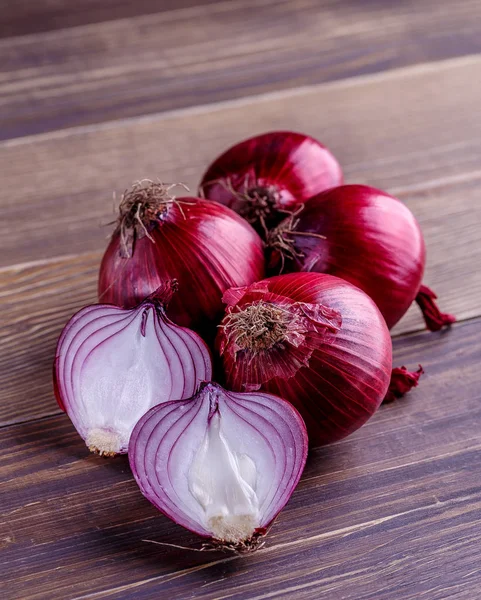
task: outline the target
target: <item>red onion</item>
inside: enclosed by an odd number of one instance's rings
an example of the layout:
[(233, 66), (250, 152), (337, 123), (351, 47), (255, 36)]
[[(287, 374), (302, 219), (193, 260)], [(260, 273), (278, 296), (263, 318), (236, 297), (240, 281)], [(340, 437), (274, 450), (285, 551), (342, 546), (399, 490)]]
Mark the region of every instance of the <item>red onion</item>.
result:
[(247, 390), (260, 389), (278, 394), (295, 405), (305, 420), (311, 444), (320, 445), (340, 439), (357, 429), (375, 412), (385, 396), (389, 383), (392, 364), (392, 344), (386, 324), (375, 304), (364, 292), (337, 277), (314, 273), (295, 273), (271, 278), (242, 289), (229, 290), (223, 297), (228, 307), (218, 335), (217, 346), (222, 357), (228, 384), (233, 390)]
[(108, 456), (126, 452), (131, 432), (138, 419), (150, 408), (158, 403), (190, 397), (200, 382), (211, 377), (211, 361), (208, 349), (199, 336), (192, 331), (173, 324), (165, 315), (162, 305), (156, 300), (146, 300), (135, 309), (123, 309), (111, 305), (99, 304), (85, 307), (72, 317), (62, 332), (57, 345), (54, 373), (54, 385), (60, 407), (67, 412), (75, 427), (91, 451)]
[(291, 405), (278, 397), (263, 393), (235, 393), (227, 391), (215, 383), (203, 383), (194, 398), (162, 404), (151, 409), (135, 426), (129, 446), (129, 459), (134, 476), (143, 494), (161, 511), (177, 523), (216, 544), (240, 552), (255, 549), (277, 515), (287, 502), (300, 478), (307, 457), (307, 434), (301, 417)]
[(302, 134), (285, 131), (278, 131), (259, 135), (244, 141), (230, 148), (214, 161), (207, 170), (200, 185), (201, 195), (226, 205), (238, 212), (259, 231), (264, 232), (265, 228), (279, 222), (283, 213), (291, 211), (312, 196), (332, 187), (342, 184), (343, 177), (340, 165), (330, 151), (315, 139)]
[(169, 195), (169, 188), (149, 181), (142, 181), (134, 185), (132, 189), (124, 194), (117, 226), (102, 261), (99, 280), (99, 300), (128, 308), (136, 305), (169, 280), (177, 279), (180, 292), (174, 296), (167, 309), (168, 316), (176, 323), (205, 333), (215, 328), (216, 321), (223, 312), (222, 295), (228, 287), (249, 284), (263, 277), (264, 265), (262, 242), (251, 226), (232, 211), (222, 205), (195, 198), (174, 198)]
[(359, 287), (375, 301), (390, 328), (402, 317), (415, 298), (421, 284), (425, 261), (425, 247), (421, 231), (413, 215), (404, 204), (381, 191), (363, 185), (345, 185), (316, 196), (306, 202), (299, 212), (283, 221), (276, 230), (271, 231), (268, 244), (274, 249), (270, 264), (284, 265), (288, 270), (322, 272), (340, 277)]
[[(375, 301), (390, 329), (400, 320), (414, 300), (418, 300), (425, 263), (425, 244), (419, 225), (410, 211), (403, 203), (382, 191), (363, 185), (344, 185), (316, 196), (307, 201), (297, 213), (289, 217), (269, 233), (267, 245), (273, 250), (270, 260), (270, 267), (292, 271), (309, 271), (327, 273), (340, 277), (359, 287)], [(442, 318), (451, 316), (440, 314), (432, 300), (429, 307)], [(427, 311), (423, 311), (428, 324)]]

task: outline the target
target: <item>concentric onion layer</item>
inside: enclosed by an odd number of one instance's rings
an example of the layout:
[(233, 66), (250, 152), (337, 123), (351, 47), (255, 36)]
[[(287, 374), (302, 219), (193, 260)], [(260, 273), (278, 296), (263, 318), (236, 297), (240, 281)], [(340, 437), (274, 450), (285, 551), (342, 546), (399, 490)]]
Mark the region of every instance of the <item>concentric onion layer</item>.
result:
[[(282, 396), (297, 408), (305, 420), (311, 445), (321, 445), (341, 439), (354, 431), (367, 421), (382, 402), (389, 384), (392, 365), (392, 344), (385, 321), (372, 300), (363, 291), (336, 277), (315, 273), (296, 273), (270, 278), (234, 293), (228, 292), (225, 297), (231, 303), (218, 334), (217, 344), (222, 355), (228, 386), (235, 390), (260, 389)], [(292, 319), (299, 323), (299, 334), (294, 344), (287, 338), (262, 351), (255, 352), (239, 349), (238, 338), (226, 325), (232, 312), (242, 310), (256, 302), (267, 300), (283, 307), (291, 305)], [(318, 314), (328, 315), (328, 319), (319, 319)], [(297, 319), (300, 313), (304, 319)], [(283, 300), (279, 303), (276, 296)]]
[(178, 198), (175, 203), (170, 204), (159, 218), (148, 226), (150, 235), (137, 236), (134, 242), (132, 254), (128, 259), (122, 251), (123, 242), (120, 229), (114, 233), (102, 260), (99, 278), (99, 299), (128, 309), (136, 305), (173, 279), (178, 281), (178, 291), (169, 303), (166, 314), (177, 324), (195, 329), (208, 337), (215, 328), (223, 312), (222, 295), (230, 286), (248, 285), (264, 276), (264, 259), (262, 241), (249, 224), (228, 208), (215, 203), (193, 198)]
[(131, 431), (138, 419), (151, 407), (161, 402), (189, 397), (196, 391), (199, 382), (211, 378), (211, 361), (208, 349), (199, 336), (192, 331), (175, 325), (165, 317), (162, 306), (149, 300), (134, 309), (126, 310), (110, 305), (99, 304), (86, 307), (72, 317), (62, 332), (57, 345), (54, 373), (55, 389), (60, 406), (66, 411), (80, 435), (92, 450), (106, 455), (126, 452)]
[(191, 399), (163, 404), (152, 408), (134, 428), (129, 447), (130, 464), (136, 480), (143, 494), (160, 510), (174, 521), (199, 535), (232, 544), (245, 545), (257, 534), (267, 528), (289, 499), (301, 475), (307, 457), (307, 434), (301, 417), (290, 404), (275, 396), (263, 393), (236, 393), (226, 391), (217, 384), (209, 383), (202, 385), (198, 393)]
[(340, 165), (330, 151), (315, 139), (302, 134), (286, 131), (275, 131), (253, 137), (233, 146), (216, 159), (209, 167), (203, 177), (200, 186), (201, 193), (207, 198), (228, 206), (246, 218), (259, 228), (259, 217), (264, 215), (267, 224), (277, 219), (281, 211), (292, 210), (312, 196), (325, 190), (342, 184), (343, 177)]
[(286, 270), (318, 272), (334, 275), (346, 280), (360, 288), (374, 300), (391, 329), (406, 312), (414, 300), (420, 287), (425, 265), (425, 246), (421, 230), (413, 214), (403, 203), (382, 191), (364, 185), (344, 185), (309, 199), (296, 217), (295, 224), (283, 237), (294, 250), (285, 262)]

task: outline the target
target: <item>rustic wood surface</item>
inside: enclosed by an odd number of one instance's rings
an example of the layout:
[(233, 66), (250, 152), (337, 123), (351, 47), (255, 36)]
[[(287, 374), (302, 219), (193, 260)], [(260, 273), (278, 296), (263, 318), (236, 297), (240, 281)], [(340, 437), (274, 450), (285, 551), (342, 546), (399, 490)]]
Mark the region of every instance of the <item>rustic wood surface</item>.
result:
[[(8, 3), (0, 13), (0, 324), (0, 598), (11, 600), (151, 599), (370, 599), (475, 600), (481, 588), (481, 553), (478, 540), (481, 517), (481, 375), (481, 119), (481, 4), (476, 0), (451, 3), (432, 0), (402, 1), (269, 0), (124, 2), (22, 0)], [(51, 368), (56, 338), (69, 315), (95, 298), (97, 268), (113, 216), (112, 190), (119, 194), (135, 179), (149, 177), (188, 183), (193, 192), (207, 163), (232, 142), (275, 127), (309, 132), (329, 145), (343, 164), (347, 181), (378, 185), (403, 199), (421, 222), (428, 249), (426, 282), (438, 292), (443, 309), (458, 314), (459, 322), (448, 332), (429, 334), (414, 307), (393, 331), (396, 363), (427, 370), (420, 386), (404, 400), (381, 408), (372, 420), (347, 440), (312, 452), (301, 483), (270, 533), (266, 547), (251, 557), (239, 557), (184, 551), (147, 542), (151, 540), (198, 547), (197, 539), (158, 514), (136, 489), (124, 456), (108, 462), (89, 454), (66, 417), (60, 413), (52, 395)]]
[[(89, 23), (83, 26), (43, 31), (41, 15), (19, 19), (33, 3), (39, 13), (42, 3), (12, 0), (16, 7), (12, 21), (40, 25), (40, 33), (0, 40), (0, 134), (3, 139), (61, 128), (210, 103), (253, 94), (329, 81), (354, 75), (481, 52), (481, 3), (477, 0), (448, 3), (437, 0), (403, 0), (397, 3), (380, 0), (228, 0), (205, 3), (188, 0), (156, 3), (178, 9), (150, 14), (155, 3), (151, 0), (137, 2), (86, 0), (79, 2), (51, 2), (50, 17), (54, 24)], [(106, 22), (114, 10), (127, 18)], [(104, 22), (91, 23), (95, 17)]]

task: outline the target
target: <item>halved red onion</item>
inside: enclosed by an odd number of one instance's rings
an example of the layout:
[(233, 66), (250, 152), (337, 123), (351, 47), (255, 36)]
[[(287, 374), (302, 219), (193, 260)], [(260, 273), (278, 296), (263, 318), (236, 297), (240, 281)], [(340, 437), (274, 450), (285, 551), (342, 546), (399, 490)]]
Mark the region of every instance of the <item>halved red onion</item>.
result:
[(219, 544), (240, 552), (254, 549), (277, 515), (287, 502), (299, 480), (307, 458), (307, 435), (303, 420), (294, 407), (282, 399), (267, 393), (237, 393), (226, 391), (216, 383), (203, 383), (195, 396), (189, 399), (166, 403), (155, 407), (142, 417), (133, 430), (129, 446), (129, 459), (134, 476), (144, 496), (167, 516), (180, 525)]
[(57, 346), (54, 370), (54, 388), (60, 407), (67, 412), (75, 427), (91, 451), (107, 456), (126, 452), (131, 432), (136, 422), (149, 408), (162, 402), (189, 397), (194, 393), (200, 382), (211, 378), (211, 359), (207, 347), (200, 337), (191, 330), (175, 325), (165, 316), (164, 309), (159, 301), (148, 299), (134, 309), (124, 309), (110, 305), (100, 304), (85, 307), (72, 317), (61, 334)]

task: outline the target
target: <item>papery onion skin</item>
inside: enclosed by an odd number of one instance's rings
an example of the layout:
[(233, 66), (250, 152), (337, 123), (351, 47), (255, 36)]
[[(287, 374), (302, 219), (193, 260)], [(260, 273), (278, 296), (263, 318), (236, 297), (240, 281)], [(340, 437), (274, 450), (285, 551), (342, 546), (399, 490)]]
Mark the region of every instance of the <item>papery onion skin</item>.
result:
[[(232, 286), (249, 284), (264, 276), (264, 262), (262, 241), (250, 225), (227, 207), (198, 198), (178, 198), (174, 201), (168, 196), (162, 198), (162, 190), (159, 185), (141, 181), (127, 195), (126, 199), (139, 197), (139, 203), (159, 203), (143, 220), (142, 227), (138, 225), (127, 234), (127, 245), (122, 227), (122, 216), (103, 257), (100, 269), (98, 291), (100, 301), (128, 308), (136, 305), (154, 292), (167, 281), (174, 279), (178, 280), (179, 291), (172, 299), (167, 309), (167, 314), (176, 324), (192, 328), (207, 337), (211, 335), (223, 311), (222, 295), (225, 290)], [(129, 215), (124, 208), (124, 217)]]
[(265, 226), (269, 227), (283, 218), (283, 211), (291, 211), (311, 197), (325, 190), (342, 184), (343, 178), (341, 167), (331, 152), (319, 142), (310, 136), (288, 131), (275, 131), (253, 137), (236, 144), (221, 155), (209, 166), (202, 179), (199, 192), (205, 197), (228, 206), (240, 214), (257, 228), (263, 234)]
[(437, 296), (427, 285), (421, 285), (415, 300), (422, 312), (428, 330), (433, 331), (438, 331), (444, 327), (452, 325), (456, 321), (456, 317), (451, 314), (441, 312), (436, 302)]
[[(274, 277), (240, 290), (228, 291), (225, 297), (230, 306), (220, 328), (216, 343), (222, 357), (228, 385), (234, 390), (254, 389), (260, 385), (260, 389), (282, 396), (297, 408), (305, 420), (311, 445), (316, 446), (334, 442), (352, 433), (368, 420), (380, 405), (388, 389), (392, 365), (392, 344), (385, 321), (372, 300), (363, 292), (349, 283), (329, 275), (314, 273), (294, 273)], [(241, 311), (254, 302), (275, 295), (290, 302), (325, 307), (324, 314), (339, 313), (341, 320), (331, 319), (332, 326), (309, 333), (297, 347), (285, 342), (261, 353), (253, 354), (245, 350), (237, 351), (232, 329), (225, 328), (233, 311)], [(291, 376), (293, 362), (302, 363), (304, 351), (304, 364)], [(286, 375), (279, 374), (283, 369)]]
[[(152, 408), (139, 420), (132, 433), (128, 452), (132, 472), (144, 496), (162, 512), (178, 524), (211, 541), (215, 547), (241, 553), (254, 551), (278, 514), (287, 502), (298, 482), (306, 462), (308, 446), (306, 427), (299, 413), (286, 400), (264, 393), (236, 393), (225, 390), (216, 383), (204, 382), (197, 393), (190, 399), (166, 403)], [(230, 469), (239, 474), (239, 465), (248, 460), (255, 474), (251, 482), (250, 495), (260, 502), (258, 524), (252, 526), (245, 538), (238, 532), (228, 539), (215, 535), (215, 528), (209, 528), (217, 520), (208, 521), (208, 507), (202, 505), (194, 493), (199, 484), (212, 494), (219, 490), (209, 476), (220, 477), (229, 476), (212, 465), (205, 464), (205, 479), (197, 482), (193, 481), (192, 468), (199, 456), (210, 457), (202, 454), (205, 440), (211, 435), (214, 427), (214, 437), (221, 442), (221, 452), (228, 452)], [(241, 510), (242, 495), (231, 490), (236, 510)], [(225, 517), (236, 518), (236, 513), (229, 513), (229, 504), (225, 504), (223, 510)], [(216, 498), (212, 495), (211, 504), (215, 504)], [(219, 493), (229, 492), (229, 486)]]
[(417, 387), (419, 382), (420, 377), (424, 374), (424, 370), (420, 364), (417, 371), (409, 371), (405, 366), (393, 368), (391, 376), (391, 379), (388, 390), (383, 402), (386, 403), (390, 403), (403, 396), (410, 391), (413, 387)]
[(212, 376), (212, 366), (210, 353), (204, 341), (193, 331), (173, 324), (165, 315), (163, 305), (157, 300), (148, 299), (133, 309), (122, 309), (113, 305), (99, 304), (84, 307), (69, 320), (58, 340), (54, 365), (54, 392), (61, 409), (66, 412), (91, 451), (108, 457), (126, 452), (131, 431), (137, 421), (150, 407), (159, 403), (190, 396), (197, 388), (200, 382)]
[(380, 190), (362, 185), (344, 185), (316, 196), (307, 201), (297, 215), (286, 220), (270, 236), (270, 243), (274, 250), (270, 263), (272, 268), (278, 272), (284, 262), (285, 271), (301, 271), (326, 273), (340, 277), (362, 289), (374, 300), (390, 328), (398, 322), (415, 299), (420, 288), (425, 265), (425, 245), (421, 230), (413, 214), (402, 202)]

